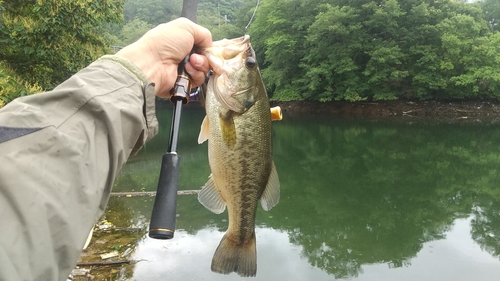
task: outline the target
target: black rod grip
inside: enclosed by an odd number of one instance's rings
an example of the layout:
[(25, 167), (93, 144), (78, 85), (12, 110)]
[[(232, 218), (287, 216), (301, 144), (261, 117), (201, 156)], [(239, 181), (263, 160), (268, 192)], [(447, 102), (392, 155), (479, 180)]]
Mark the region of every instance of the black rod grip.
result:
[(161, 168), (157, 191), (152, 213), (149, 230), (149, 237), (157, 239), (172, 239), (174, 235), (176, 218), (177, 191), (180, 160), (176, 152), (168, 152), (163, 155)]

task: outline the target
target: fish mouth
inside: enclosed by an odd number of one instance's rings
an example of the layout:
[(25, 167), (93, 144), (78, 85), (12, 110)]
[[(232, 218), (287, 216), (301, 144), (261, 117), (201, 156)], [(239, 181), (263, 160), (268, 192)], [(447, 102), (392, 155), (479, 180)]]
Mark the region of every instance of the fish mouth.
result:
[(241, 69), (245, 70), (245, 61), (248, 56), (254, 56), (250, 43), (250, 35), (245, 35), (240, 37), (232, 39), (225, 39), (213, 42), (213, 46), (202, 49), (202, 54), (206, 56), (214, 73), (211, 79), (211, 86), (214, 90), (214, 95), (218, 102), (226, 108), (237, 113), (242, 113), (252, 106), (254, 102), (253, 98), (247, 97), (247, 93), (251, 92), (251, 87), (245, 88), (237, 83), (229, 81), (234, 78), (234, 75), (238, 76)]
[(221, 75), (224, 71), (224, 67), (227, 63), (226, 62), (231, 60), (243, 54), (250, 49), (250, 35), (245, 35), (240, 37), (232, 39), (224, 39), (217, 41), (215, 41), (211, 47), (201, 49), (200, 52), (202, 55), (206, 56), (212, 69), (217, 75)]
[(231, 39), (224, 39), (214, 42), (213, 41), (213, 46), (209, 48), (218, 47), (227, 47), (233, 45), (242, 45), (247, 43), (250, 42), (250, 37), (247, 33), (246, 35), (237, 38)]

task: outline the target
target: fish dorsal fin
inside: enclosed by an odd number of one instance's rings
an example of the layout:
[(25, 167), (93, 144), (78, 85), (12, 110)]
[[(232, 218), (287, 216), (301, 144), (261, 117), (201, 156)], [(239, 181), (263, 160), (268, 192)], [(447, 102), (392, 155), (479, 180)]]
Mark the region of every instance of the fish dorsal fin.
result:
[(209, 136), (209, 121), (207, 116), (205, 116), (203, 120), (201, 125), (200, 132), (198, 139), (198, 144), (200, 144), (208, 140)]
[(278, 204), (280, 197), (280, 184), (278, 174), (275, 166), (273, 161), (271, 171), (267, 185), (260, 199), (262, 207), (265, 211), (269, 211), (272, 208)]
[(233, 117), (233, 111), (229, 111), (225, 114), (220, 114), (219, 118), (221, 130), (222, 132), (222, 138), (224, 142), (229, 148), (233, 148), (236, 144), (236, 129)]
[(207, 182), (198, 194), (198, 199), (201, 204), (206, 208), (214, 213), (219, 214), (224, 212), (226, 205), (223, 199), (218, 191), (215, 186), (212, 175), (210, 175)]

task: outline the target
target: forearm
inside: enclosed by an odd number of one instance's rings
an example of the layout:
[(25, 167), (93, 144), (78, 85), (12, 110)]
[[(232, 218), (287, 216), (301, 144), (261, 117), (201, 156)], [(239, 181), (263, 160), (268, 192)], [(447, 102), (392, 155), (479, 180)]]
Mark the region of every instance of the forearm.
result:
[(154, 90), (133, 66), (125, 67), (109, 60), (96, 62), (80, 72), (50, 92), (16, 100), (0, 111), (0, 124), (2, 128), (0, 140), (0, 270), (0, 280), (64, 280), (76, 263), (88, 233), (105, 208), (114, 179), (130, 155), (134, 153), (157, 132), (157, 123), (154, 113)]

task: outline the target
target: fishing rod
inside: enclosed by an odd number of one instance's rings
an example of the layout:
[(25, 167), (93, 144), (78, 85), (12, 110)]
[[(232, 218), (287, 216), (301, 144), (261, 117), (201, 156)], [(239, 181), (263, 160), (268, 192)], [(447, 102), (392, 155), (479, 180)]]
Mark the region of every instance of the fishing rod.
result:
[(245, 27), (245, 32), (247, 31), (254, 18), (255, 15), (260, 3), (260, 0), (257, 0), (257, 2), (256, 7), (255, 7), (252, 15), (248, 23)]
[(172, 239), (174, 235), (175, 230), (177, 195), (180, 159), (176, 151), (178, 142), (182, 106), (188, 102), (192, 87), (191, 82), (191, 78), (185, 70), (185, 64), (189, 62), (189, 54), (178, 66), (178, 75), (173, 88), (170, 92), (170, 100), (174, 105), (172, 121), (168, 148), (167, 153), (163, 155), (156, 196), (152, 212), (149, 230), (149, 237), (156, 239)]
[[(182, 106), (188, 103), (192, 87), (191, 78), (185, 70), (185, 64), (189, 62), (189, 54), (178, 66), (178, 75), (173, 88), (170, 93), (170, 100), (174, 105), (173, 115), (168, 148), (167, 153), (163, 155), (158, 185), (149, 228), (149, 237), (156, 239), (172, 239), (174, 235), (175, 230), (177, 195), (180, 159), (176, 151), (177, 147), (180, 125)], [(261, 0), (257, 0), (257, 4), (254, 10), (249, 22), (245, 28), (246, 31), (252, 22)], [(211, 76), (208, 73), (206, 80)]]

